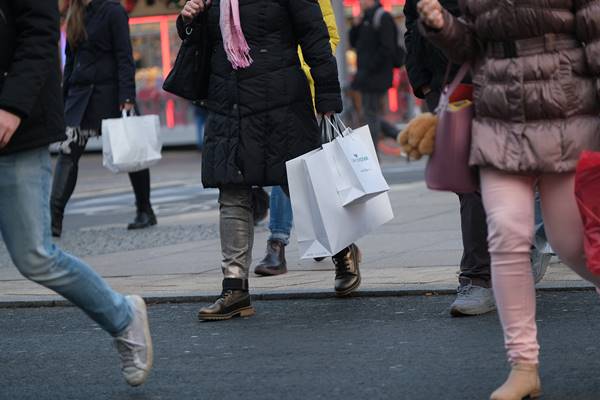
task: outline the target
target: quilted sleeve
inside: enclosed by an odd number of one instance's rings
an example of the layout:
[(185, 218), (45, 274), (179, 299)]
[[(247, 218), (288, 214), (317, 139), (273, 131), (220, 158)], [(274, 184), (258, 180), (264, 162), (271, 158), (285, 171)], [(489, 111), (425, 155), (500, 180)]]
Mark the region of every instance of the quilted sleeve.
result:
[(448, 59), (457, 64), (462, 64), (466, 62), (475, 60), (481, 53), (481, 46), (476, 34), (473, 29), (471, 21), (468, 15), (461, 17), (456, 17), (444, 8), (443, 12), (445, 24), (441, 30), (435, 30), (428, 27), (420, 20), (419, 25), (421, 33), (437, 47), (443, 51)]
[(600, 74), (600, 0), (575, 0), (577, 38), (585, 43), (585, 51), (588, 64), (592, 73)]
[(293, 29), (297, 36), (304, 58), (310, 69), (315, 85), (315, 102), (317, 113), (333, 112), (341, 112), (343, 108), (341, 98), (341, 90), (338, 78), (337, 62), (331, 50), (330, 37), (321, 9), (317, 0), (289, 0), (288, 5), (292, 19)]

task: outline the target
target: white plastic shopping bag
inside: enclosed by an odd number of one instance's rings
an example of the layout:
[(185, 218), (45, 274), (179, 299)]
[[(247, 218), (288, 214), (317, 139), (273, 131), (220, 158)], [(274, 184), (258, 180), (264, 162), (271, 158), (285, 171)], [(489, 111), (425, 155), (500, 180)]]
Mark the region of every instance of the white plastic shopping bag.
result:
[(330, 167), (334, 173), (334, 180), (338, 193), (344, 206), (365, 201), (389, 190), (389, 186), (386, 181), (381, 170), (372, 138), (368, 126), (353, 130), (344, 127), (339, 119), (333, 120), (335, 125), (327, 118), (327, 123), (331, 128), (332, 135), (329, 135), (329, 143), (325, 143), (322, 147), (327, 156)]
[(393, 213), (388, 194), (383, 193), (363, 202), (344, 206), (337, 192), (337, 186), (330, 184), (335, 177), (325, 152), (319, 149), (292, 160), (287, 163), (288, 180), (297, 236), (301, 258), (311, 258), (332, 256), (338, 253), (346, 247), (368, 234), (378, 227), (393, 219)]
[(128, 116), (124, 110), (122, 118), (102, 120), (103, 165), (112, 172), (117, 173), (140, 171), (156, 164), (162, 158), (161, 154), (162, 144), (159, 136), (160, 132), (160, 123), (157, 115), (135, 116)]

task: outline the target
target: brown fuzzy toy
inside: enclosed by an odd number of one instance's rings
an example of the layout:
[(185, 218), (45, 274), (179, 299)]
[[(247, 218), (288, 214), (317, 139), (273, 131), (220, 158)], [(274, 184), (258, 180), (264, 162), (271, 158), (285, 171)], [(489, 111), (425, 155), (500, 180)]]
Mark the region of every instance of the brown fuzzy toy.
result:
[(433, 153), (435, 140), (435, 133), (438, 121), (438, 117), (430, 113), (423, 113), (414, 118), (398, 136), (397, 140), (406, 154), (409, 160), (417, 160), (421, 159), (423, 155), (430, 155)]

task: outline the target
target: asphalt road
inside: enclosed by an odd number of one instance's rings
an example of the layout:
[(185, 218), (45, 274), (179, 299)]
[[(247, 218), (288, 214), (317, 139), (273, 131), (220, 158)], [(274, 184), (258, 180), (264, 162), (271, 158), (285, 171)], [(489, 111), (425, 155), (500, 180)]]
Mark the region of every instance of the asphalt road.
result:
[[(495, 314), (474, 318), (452, 319), (445, 313), (451, 298), (442, 296), (371, 298), (260, 302), (256, 304), (258, 313), (255, 317), (215, 323), (200, 323), (195, 318), (198, 304), (161, 305), (150, 307), (156, 354), (155, 369), (146, 385), (136, 389), (128, 388), (120, 377), (115, 353), (107, 336), (75, 308), (0, 309), (0, 398), (15, 400), (74, 399), (81, 400), (128, 399), (133, 400), (182, 399), (328, 399), (485, 400), (496, 386), (502, 383), (507, 372), (499, 324)], [(600, 398), (600, 302), (594, 292), (547, 292), (540, 295), (538, 317), (542, 350), (542, 377), (545, 393), (543, 400), (594, 400)]]

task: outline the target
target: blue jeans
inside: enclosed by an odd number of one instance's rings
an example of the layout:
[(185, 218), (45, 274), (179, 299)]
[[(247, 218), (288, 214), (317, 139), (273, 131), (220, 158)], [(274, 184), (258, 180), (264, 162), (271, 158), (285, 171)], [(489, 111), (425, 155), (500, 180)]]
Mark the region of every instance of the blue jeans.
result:
[(199, 150), (203, 150), (204, 134), (205, 125), (207, 114), (206, 110), (198, 107), (195, 107), (195, 117), (197, 133), (197, 147)]
[(281, 187), (277, 186), (272, 188), (272, 191), (270, 197), (270, 222), (269, 227), (271, 234), (269, 240), (277, 240), (282, 241), (285, 245), (289, 244), (290, 235), (293, 224), (293, 216), (290, 199), (284, 192)]
[(131, 306), (124, 296), (112, 290), (104, 280), (87, 265), (77, 258), (65, 253), (53, 244), (51, 237), (49, 200), (51, 173), (51, 165), (48, 151), (46, 147), (15, 154), (0, 156), (0, 232), (13, 261), (23, 276), (52, 290), (66, 298), (84, 311), (105, 330), (114, 336), (120, 333), (129, 325), (132, 318)]

